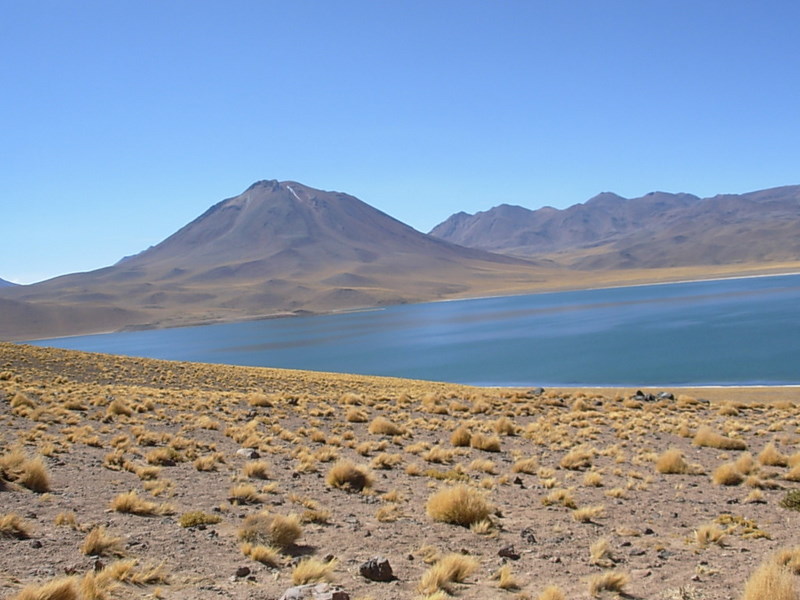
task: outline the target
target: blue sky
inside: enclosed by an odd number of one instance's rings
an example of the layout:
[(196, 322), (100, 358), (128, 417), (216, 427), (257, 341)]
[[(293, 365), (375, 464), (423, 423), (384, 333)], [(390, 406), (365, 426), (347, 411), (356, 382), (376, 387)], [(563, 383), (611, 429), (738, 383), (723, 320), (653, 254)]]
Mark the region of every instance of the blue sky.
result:
[(236, 195), (258, 179), (297, 180), (313, 187), (348, 192), (424, 232), (457, 211), (477, 212), (501, 203), (565, 207), (607, 190), (632, 198), (654, 190), (711, 195), (799, 183), (800, 148), (800, 4), (795, 1), (620, 0), (548, 1), (527, 0), (285, 1), (131, 0), (0, 0), (0, 277), (24, 284), (65, 273), (100, 268), (156, 243), (222, 199)]

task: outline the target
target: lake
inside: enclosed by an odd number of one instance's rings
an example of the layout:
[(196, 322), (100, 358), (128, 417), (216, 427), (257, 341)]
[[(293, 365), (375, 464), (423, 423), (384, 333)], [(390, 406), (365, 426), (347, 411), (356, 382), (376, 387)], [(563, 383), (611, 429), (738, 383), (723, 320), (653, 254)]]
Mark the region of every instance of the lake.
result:
[(85, 336), (35, 341), (36, 345), (163, 359), (383, 375), (481, 385), (526, 386), (591, 386), (758, 385), (800, 384), (800, 275), (773, 276), (535, 294), (406, 305), (359, 312)]

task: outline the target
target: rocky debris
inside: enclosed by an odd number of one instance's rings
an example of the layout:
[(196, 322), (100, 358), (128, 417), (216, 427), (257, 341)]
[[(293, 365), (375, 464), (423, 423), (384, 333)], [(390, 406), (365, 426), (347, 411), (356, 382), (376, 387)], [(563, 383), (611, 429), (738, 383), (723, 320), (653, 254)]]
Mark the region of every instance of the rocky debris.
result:
[(243, 578), (248, 576), (251, 572), (250, 568), (246, 566), (241, 566), (236, 569), (235, 573), (235, 577), (238, 578)]
[(350, 596), (338, 586), (332, 586), (326, 583), (320, 583), (316, 584), (310, 584), (295, 586), (286, 590), (279, 600), (350, 600)]
[(260, 454), (255, 450), (251, 448), (242, 448), (236, 451), (236, 455), (241, 456), (248, 459), (256, 459), (260, 458)]
[(520, 532), (520, 536), (523, 540), (529, 544), (536, 544), (537, 542), (534, 533), (533, 528), (527, 527)]
[(515, 549), (513, 545), (509, 545), (502, 548), (498, 551), (498, 556), (512, 560), (519, 560), (521, 556)]
[(387, 582), (395, 579), (392, 568), (388, 560), (384, 557), (380, 556), (376, 556), (359, 565), (359, 573), (367, 579), (380, 582)]

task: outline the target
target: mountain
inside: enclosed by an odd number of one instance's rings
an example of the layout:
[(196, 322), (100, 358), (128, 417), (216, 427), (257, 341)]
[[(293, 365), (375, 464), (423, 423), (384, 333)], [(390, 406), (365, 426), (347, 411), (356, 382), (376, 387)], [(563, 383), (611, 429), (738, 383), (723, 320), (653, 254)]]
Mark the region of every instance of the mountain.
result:
[[(2, 289), (0, 299), (14, 303), (14, 309), (0, 312), (0, 338), (43, 337), (121, 328), (164, 327), (194, 323), (361, 308), (452, 297), (528, 285), (537, 267), (529, 261), (458, 246), (419, 232), (347, 194), (317, 190), (295, 182), (259, 181), (237, 196), (222, 201), (157, 245), (104, 269), (58, 277), (38, 284)], [(102, 322), (91, 324), (91, 314), (103, 315)]]
[(461, 213), (453, 215), (430, 232), (432, 236), (461, 245), (511, 255), (551, 259), (562, 265), (582, 269), (660, 268), (699, 265), (720, 265), (744, 263), (762, 263), (800, 260), (800, 186), (787, 186), (738, 195), (730, 194), (701, 199), (694, 195), (653, 192), (639, 198), (627, 199), (607, 191), (583, 203), (561, 210), (550, 207), (532, 210), (517, 206), (503, 205), (472, 215)]
[(0, 288), (6, 287), (10, 287), (18, 285), (18, 284), (1, 279), (0, 280)]

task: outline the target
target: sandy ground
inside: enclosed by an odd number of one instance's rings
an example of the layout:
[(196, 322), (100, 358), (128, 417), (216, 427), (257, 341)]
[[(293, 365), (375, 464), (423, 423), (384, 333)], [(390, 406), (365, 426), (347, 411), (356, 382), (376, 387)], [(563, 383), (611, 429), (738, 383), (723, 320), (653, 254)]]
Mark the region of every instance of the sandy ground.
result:
[[(123, 597), (276, 599), (291, 585), (295, 564), (304, 558), (333, 559), (331, 577), (354, 599), (426, 598), (420, 584), (436, 559), (451, 553), (474, 559), (474, 570), (461, 582), (443, 584), (456, 599), (535, 598), (554, 584), (570, 599), (590, 598), (591, 579), (613, 571), (628, 579), (621, 590), (630, 599), (738, 599), (750, 572), (780, 549), (794, 547), (800, 513), (780, 506), (787, 492), (798, 488), (800, 393), (796, 388), (651, 390), (673, 396), (635, 398), (633, 390), (552, 390), (486, 389), (418, 381), (147, 360), (0, 344), (0, 472), (5, 481), (0, 492), (0, 597), (15, 597), (22, 588), (69, 574), (79, 583), (95, 576), (96, 592), (83, 598)], [(301, 536), (276, 553), (272, 566), (243, 555), (240, 536), (247, 517), (262, 512), (301, 519)], [(462, 484), (492, 506), (487, 517), (471, 528), (437, 520), (428, 508), (432, 495)], [(330, 486), (327, 476), (334, 463), (345, 458), (369, 471), (372, 484), (359, 493)], [(49, 478), (48, 492), (25, 487), (25, 464), (14, 464), (15, 449), (31, 461), (40, 456)], [(121, 556), (85, 554), (80, 547), (98, 525), (118, 541)], [(396, 579), (374, 583), (359, 574), (359, 565), (378, 554), (388, 559)], [(111, 509), (116, 497), (131, 491), (154, 505), (144, 517)], [(682, 453), (686, 473), (665, 474), (655, 467), (668, 448)], [(180, 518), (191, 510), (218, 517), (220, 522), (199, 527), (181, 527)], [(111, 570), (130, 559), (129, 576), (111, 589)], [(17, 536), (1, 519), (10, 514), (21, 518), (28, 536)], [(454, 446), (452, 435), (461, 426), (471, 435), (472, 445)], [(246, 475), (247, 463), (265, 461), (264, 479)], [(696, 435), (704, 425), (719, 435), (709, 447)], [(498, 571), (505, 566), (517, 585), (501, 589)], [(237, 501), (242, 486), (252, 486), (250, 504)], [(259, 459), (239, 455), (241, 448), (258, 453)], [(379, 417), (387, 419), (398, 431), (380, 426)], [(166, 464), (151, 464), (166, 455), (172, 459)], [(718, 469), (727, 463), (725, 483)]]

